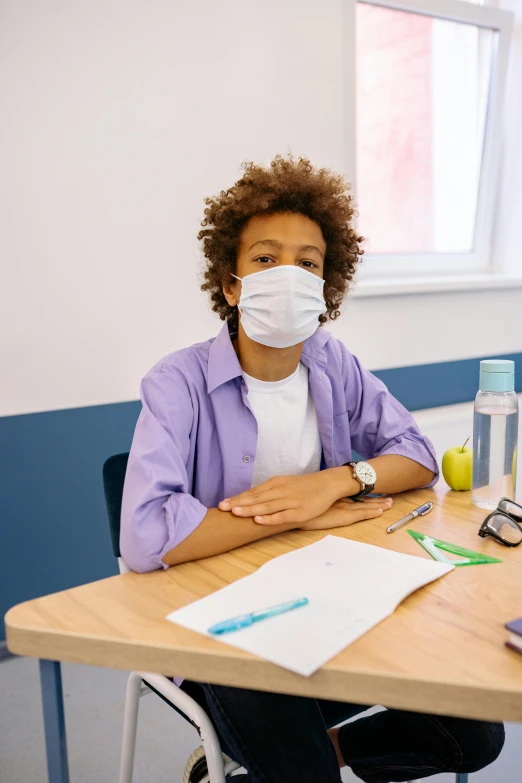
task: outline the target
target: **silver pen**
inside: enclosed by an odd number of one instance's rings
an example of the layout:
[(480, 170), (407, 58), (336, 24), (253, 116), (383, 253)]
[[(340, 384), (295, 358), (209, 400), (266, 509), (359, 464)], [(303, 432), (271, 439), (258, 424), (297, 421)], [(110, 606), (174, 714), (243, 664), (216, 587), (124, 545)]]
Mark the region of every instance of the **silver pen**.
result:
[(427, 502), (407, 515), (391, 525), (386, 530), (387, 533), (390, 533), (419, 516), (423, 516), (427, 514), (432, 510), (433, 506), (433, 502)]

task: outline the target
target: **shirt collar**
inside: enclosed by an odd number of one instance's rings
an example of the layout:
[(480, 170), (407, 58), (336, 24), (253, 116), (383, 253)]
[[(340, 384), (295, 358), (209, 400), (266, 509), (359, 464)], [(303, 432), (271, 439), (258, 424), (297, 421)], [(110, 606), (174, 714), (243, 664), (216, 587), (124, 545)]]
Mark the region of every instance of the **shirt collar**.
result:
[(210, 346), (209, 353), (207, 383), (208, 394), (212, 392), (219, 386), (233, 379), (242, 375), (242, 370), (232, 343), (227, 322), (226, 322)]
[[(227, 322), (226, 322), (210, 346), (209, 353), (207, 381), (208, 394), (212, 392), (219, 386), (237, 377), (242, 377), (242, 370), (232, 343)], [(303, 363), (308, 366), (314, 361), (326, 367), (327, 359), (325, 347), (331, 336), (330, 332), (323, 328), (318, 328), (314, 334), (305, 341), (303, 349)]]
[(305, 341), (303, 349), (303, 363), (309, 367), (309, 362), (307, 358), (313, 362), (314, 361), (324, 366), (327, 364), (327, 354), (325, 347), (331, 337), (331, 333), (323, 327), (317, 329), (313, 335)]

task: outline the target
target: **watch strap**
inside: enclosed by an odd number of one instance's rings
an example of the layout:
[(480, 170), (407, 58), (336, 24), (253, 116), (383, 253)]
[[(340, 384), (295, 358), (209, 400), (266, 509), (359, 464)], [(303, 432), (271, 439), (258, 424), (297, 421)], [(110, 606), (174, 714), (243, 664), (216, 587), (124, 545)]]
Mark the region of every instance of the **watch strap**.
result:
[(355, 502), (363, 502), (370, 490), (364, 489), (360, 489), (362, 490), (358, 493), (354, 495), (350, 496), (347, 498)]

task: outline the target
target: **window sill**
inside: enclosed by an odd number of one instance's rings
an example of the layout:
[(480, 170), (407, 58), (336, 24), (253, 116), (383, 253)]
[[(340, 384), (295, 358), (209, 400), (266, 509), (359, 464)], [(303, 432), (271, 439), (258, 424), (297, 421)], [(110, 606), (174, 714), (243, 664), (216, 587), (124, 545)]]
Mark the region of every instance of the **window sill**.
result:
[(483, 273), (457, 276), (407, 277), (400, 277), (374, 279), (368, 278), (360, 280), (357, 284), (353, 294), (354, 298), (364, 298), (390, 296), (399, 296), (415, 294), (432, 294), (445, 292), (491, 290), (503, 289), (522, 288), (522, 276)]

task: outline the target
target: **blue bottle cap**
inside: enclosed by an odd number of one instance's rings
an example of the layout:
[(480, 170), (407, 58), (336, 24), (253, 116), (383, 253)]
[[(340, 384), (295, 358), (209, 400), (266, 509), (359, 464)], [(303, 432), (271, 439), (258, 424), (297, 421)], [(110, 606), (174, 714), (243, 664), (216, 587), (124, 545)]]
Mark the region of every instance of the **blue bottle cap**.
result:
[(515, 368), (514, 361), (502, 359), (493, 359), (491, 360), (482, 360), (480, 363), (480, 390), (486, 392), (507, 392), (514, 391), (514, 370)]

